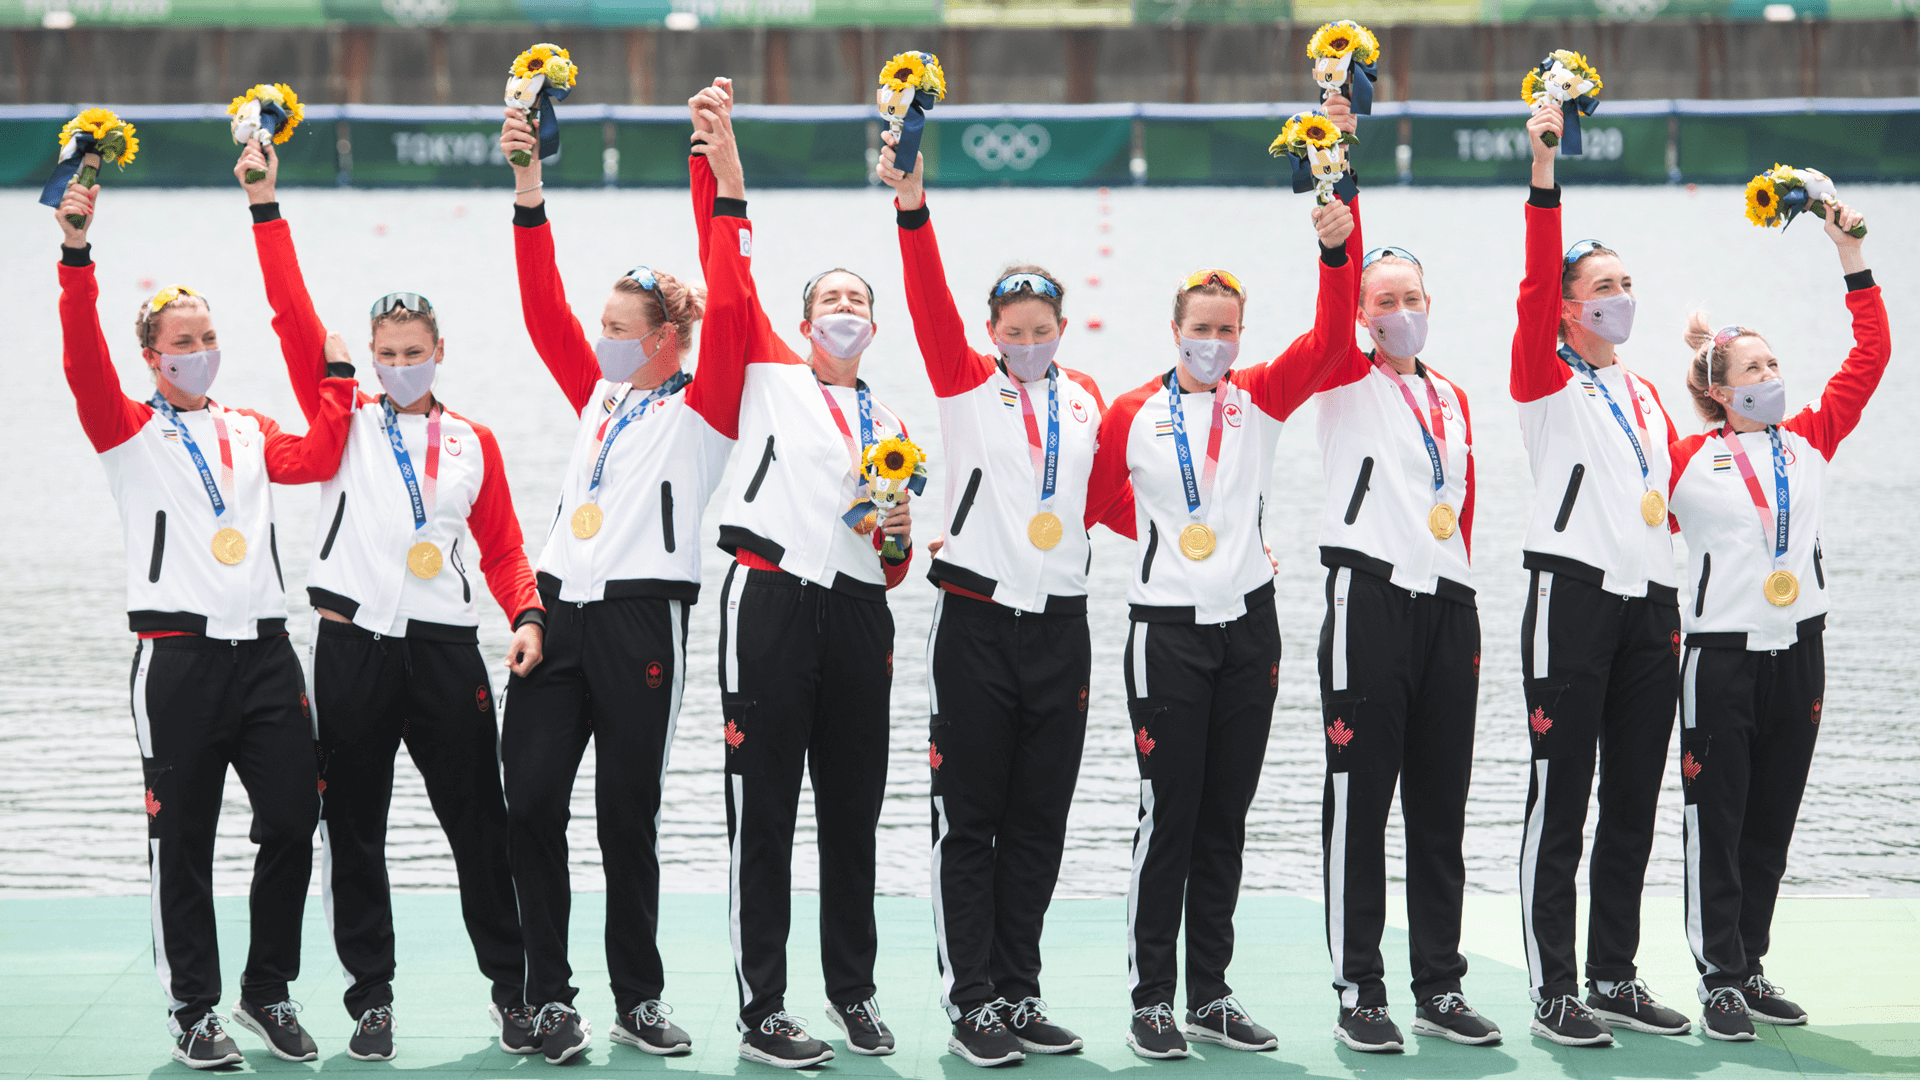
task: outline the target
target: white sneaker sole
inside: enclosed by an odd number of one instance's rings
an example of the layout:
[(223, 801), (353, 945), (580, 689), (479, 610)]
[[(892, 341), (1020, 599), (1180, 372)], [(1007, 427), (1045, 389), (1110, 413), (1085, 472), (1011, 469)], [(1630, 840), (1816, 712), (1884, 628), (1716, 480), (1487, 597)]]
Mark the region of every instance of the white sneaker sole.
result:
[(1603, 1020), (1612, 1028), (1624, 1028), (1636, 1032), (1659, 1035), (1684, 1035), (1690, 1033), (1692, 1027), (1691, 1022), (1684, 1020), (1678, 1027), (1664, 1028), (1636, 1019), (1630, 1016), (1589, 1006)]
[(1207, 1043), (1238, 1051), (1261, 1052), (1277, 1049), (1277, 1037), (1263, 1043), (1248, 1043), (1233, 1039), (1223, 1033), (1195, 1025), (1190, 1024), (1185, 1026), (1184, 1033), (1189, 1040)]
[(504, 1017), (497, 1005), (490, 1003), (488, 1007), (488, 1013), (500, 1036), (497, 1042), (499, 1049), (507, 1054), (521, 1056), (533, 1055), (540, 1053), (540, 1048), (537, 1044), (525, 1047), (511, 1047), (504, 1041)]
[(1809, 1022), (1809, 1016), (1804, 1013), (1796, 1018), (1780, 1018), (1772, 1017), (1749, 1008), (1749, 1017), (1753, 1022), (1781, 1026), (1795, 1026), (1804, 1025)]
[(616, 1021), (612, 1026), (609, 1037), (613, 1042), (633, 1047), (643, 1052), (657, 1056), (671, 1056), (690, 1053), (691, 1049), (690, 1041), (663, 1047), (649, 1043), (628, 1031)]
[(582, 1041), (577, 1045), (569, 1049), (557, 1058), (545, 1055), (544, 1046), (541, 1051), (546, 1062), (551, 1065), (561, 1065), (584, 1053), (592, 1045), (592, 1034), (590, 1023), (582, 1016), (579, 1021), (582, 1034)]
[[(229, 1014), (235, 1025), (248, 1031), (261, 1039), (275, 1057), (291, 1062), (304, 1062), (316, 1060), (318, 1056), (317, 1050), (302, 1056), (290, 1055), (281, 1051), (263, 1029), (243, 1010), (236, 1006)], [(209, 1066), (194, 1066), (202, 1069)]]
[(948, 1051), (977, 1067), (987, 1068), (1022, 1062), (1025, 1056), (1022, 1051), (1013, 1051), (999, 1058), (986, 1058), (975, 1055), (956, 1037), (950, 1036), (947, 1045)]
[(1753, 1032), (1747, 1032), (1731, 1034), (1725, 1034), (1717, 1032), (1702, 1019), (1701, 1034), (1708, 1038), (1719, 1041), (1732, 1042), (1757, 1041), (1758, 1036)]
[(1480, 1037), (1468, 1037), (1417, 1015), (1412, 1024), (1412, 1033), (1417, 1036), (1431, 1036), (1443, 1038), (1451, 1042), (1464, 1045), (1486, 1045), (1501, 1042), (1503, 1035), (1497, 1028)]
[(828, 1001), (826, 1008), (828, 1018), (842, 1033), (847, 1039), (846, 1048), (856, 1055), (877, 1057), (895, 1054), (895, 1046), (890, 1045), (867, 1049), (855, 1045), (837, 1007)]
[(1126, 1043), (1137, 1056), (1151, 1060), (1183, 1059), (1189, 1057), (1189, 1050), (1184, 1048), (1167, 1051), (1151, 1051), (1141, 1046), (1136, 1040), (1133, 1034), (1130, 1030), (1126, 1036)]
[(1353, 1038), (1340, 1024), (1336, 1023), (1332, 1030), (1334, 1038), (1354, 1051), (1366, 1053), (1399, 1053), (1404, 1051), (1404, 1044), (1400, 1042), (1366, 1043)]
[(193, 1060), (176, 1045), (172, 1050), (172, 1056), (174, 1060), (192, 1069), (201, 1070), (244, 1064), (244, 1056), (237, 1050), (233, 1053), (217, 1059)]
[(1529, 1030), (1531, 1035), (1565, 1046), (1591, 1046), (1595, 1047), (1611, 1045), (1614, 1040), (1610, 1032), (1604, 1032), (1592, 1038), (1578, 1039), (1559, 1034), (1536, 1019), (1530, 1022)]
[(1084, 1041), (1076, 1036), (1070, 1043), (1057, 1045), (1037, 1043), (1021, 1037), (1016, 1034), (1016, 1038), (1024, 1052), (1044, 1055), (1061, 1054), (1076, 1052), (1084, 1049)]
[(820, 1064), (833, 1059), (835, 1055), (831, 1048), (824, 1048), (821, 1054), (810, 1058), (792, 1059), (780, 1058), (764, 1053), (743, 1040), (738, 1046), (738, 1054), (741, 1059), (755, 1063), (783, 1069), (798, 1069)]

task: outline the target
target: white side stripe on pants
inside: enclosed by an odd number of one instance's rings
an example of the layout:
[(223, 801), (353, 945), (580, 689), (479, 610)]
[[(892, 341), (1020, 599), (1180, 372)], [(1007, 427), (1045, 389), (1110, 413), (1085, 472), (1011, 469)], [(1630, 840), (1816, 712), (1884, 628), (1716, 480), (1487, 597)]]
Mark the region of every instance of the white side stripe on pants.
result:
[(149, 849), (151, 864), (151, 920), (156, 973), (169, 1007), (169, 1028), (176, 1038), (184, 1034), (173, 1014), (186, 1006), (174, 993), (170, 961), (167, 955), (162, 902), (161, 839), (149, 838)]
[(150, 722), (147, 705), (147, 692), (148, 676), (154, 652), (146, 646), (150, 643), (145, 639), (138, 639), (136, 650), (136, 666), (131, 693), (131, 705), (141, 757), (151, 759), (154, 755)]
[(1698, 809), (1697, 805), (1686, 805), (1684, 809), (1685, 859), (1687, 899), (1686, 929), (1689, 945), (1694, 957), (1704, 970), (1698, 985), (1700, 998), (1707, 997), (1704, 975), (1718, 972), (1717, 966), (1708, 963), (1704, 955), (1704, 930), (1701, 903), (1701, 860)]
[(944, 899), (942, 883), (942, 845), (950, 831), (950, 823), (945, 811), (944, 796), (936, 795), (931, 800), (937, 823), (937, 833), (933, 842), (930, 861), (933, 917), (936, 931), (936, 943), (942, 980), (941, 1003), (953, 1022), (958, 1023), (963, 1017), (952, 1001), (952, 988), (955, 982), (944, 915)]
[(1537, 796), (1525, 823), (1521, 868), (1521, 877), (1523, 928), (1529, 972), (1531, 996), (1536, 1001), (1540, 1000), (1540, 987), (1545, 982), (1539, 944), (1534, 925), (1534, 902), (1539, 850), (1548, 799), (1549, 761), (1542, 759), (1534, 762)]
[[(1154, 795), (1151, 781), (1143, 778), (1140, 782), (1141, 815), (1134, 848), (1127, 909), (1128, 985), (1130, 992), (1139, 985), (1140, 977), (1137, 961), (1137, 939), (1136, 928), (1144, 865), (1149, 851), (1154, 830)], [(1137, 622), (1136, 629), (1142, 639), (1146, 624)]]
[(347, 962), (346, 957), (338, 948), (338, 939), (335, 932), (335, 861), (331, 846), (330, 830), (327, 822), (323, 820), (318, 824), (322, 850), (321, 882), (323, 907), (330, 940), (336, 943), (336, 957), (339, 962), (343, 978), (350, 986), (357, 981)]
[(742, 891), (741, 886), (741, 862), (742, 837), (746, 827), (744, 819), (744, 778), (737, 775), (726, 775), (725, 780), (730, 786), (733, 805), (734, 833), (730, 846), (730, 936), (734, 962), (742, 1003), (750, 1002), (753, 997), (745, 972), (741, 922)]
[(944, 609), (945, 589), (937, 590), (936, 600), (933, 610), (928, 636), (926, 659), (926, 674), (930, 716), (939, 716), (938, 693), (934, 675), (935, 667), (934, 657), (935, 647)]
[(1552, 572), (1540, 571), (1539, 575), (1534, 632), (1531, 642), (1531, 676), (1537, 679), (1549, 677), (1549, 647), (1550, 605), (1553, 576)]
[(1336, 692), (1348, 690), (1347, 630), (1348, 624), (1348, 600), (1351, 582), (1351, 568), (1341, 567), (1336, 574), (1333, 592), (1333, 637), (1330, 652), (1331, 669), (1330, 673), (1331, 689)]
[(723, 689), (727, 692), (738, 693), (740, 668), (739, 611), (744, 583), (745, 568), (736, 563), (734, 568), (729, 571), (723, 593), (721, 610), (725, 625), (727, 649), (722, 651), (719, 659), (720, 673)]
[(1700, 658), (1700, 650), (1696, 647), (1687, 650), (1683, 659), (1682, 672), (1682, 690), (1680, 702), (1680, 715), (1683, 729), (1692, 729), (1697, 723), (1697, 697), (1696, 693), (1697, 671)]
[[(1346, 859), (1348, 818), (1349, 773), (1332, 773), (1334, 810), (1326, 875), (1328, 888), (1327, 910), (1329, 955), (1333, 962), (1334, 985), (1339, 988), (1341, 1005), (1345, 1008), (1356, 1008), (1358, 985), (1345, 978), (1344, 932)], [(1344, 620), (1337, 620), (1335, 656), (1344, 656), (1341, 635)]]
[(1132, 627), (1132, 648), (1130, 657), (1134, 679), (1134, 693), (1137, 698), (1144, 698), (1149, 696), (1147, 673), (1148, 668), (1146, 647), (1148, 631), (1151, 623), (1135, 622)]

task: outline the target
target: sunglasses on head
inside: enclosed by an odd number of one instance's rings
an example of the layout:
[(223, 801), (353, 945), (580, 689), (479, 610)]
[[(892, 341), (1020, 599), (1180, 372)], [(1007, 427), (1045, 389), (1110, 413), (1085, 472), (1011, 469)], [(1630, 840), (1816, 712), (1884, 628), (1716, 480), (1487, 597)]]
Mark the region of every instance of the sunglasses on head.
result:
[(431, 303), (423, 296), (409, 292), (394, 292), (375, 301), (370, 311), (370, 317), (376, 319), (398, 308), (417, 314), (431, 315), (433, 311)]
[(1568, 248), (1563, 258), (1563, 264), (1569, 266), (1590, 254), (1596, 249), (1605, 246), (1602, 242), (1596, 239), (1585, 239)]
[(634, 268), (626, 273), (623, 277), (633, 280), (644, 290), (652, 292), (659, 291), (656, 277), (649, 267), (642, 265)]
[(1022, 291), (1051, 298), (1059, 298), (1060, 290), (1058, 285), (1034, 273), (1024, 272), (1011, 275), (998, 282), (992, 291), (992, 297), (998, 298)]
[(183, 295), (197, 297), (201, 295), (189, 287), (182, 285), (173, 285), (160, 289), (149, 302), (149, 313), (155, 313)]
[(1362, 270), (1368, 268), (1381, 259), (1390, 256), (1406, 260), (1412, 263), (1417, 267), (1421, 266), (1420, 260), (1411, 253), (1403, 248), (1392, 246), (1384, 246), (1370, 251), (1363, 257)]
[(1238, 294), (1244, 295), (1244, 290), (1239, 279), (1228, 271), (1218, 269), (1208, 268), (1195, 271), (1183, 281), (1183, 291), (1195, 289), (1210, 284), (1217, 283)]
[(1754, 332), (1742, 326), (1736, 325), (1730, 325), (1720, 329), (1714, 336), (1712, 344), (1717, 349), (1726, 345), (1740, 337)]

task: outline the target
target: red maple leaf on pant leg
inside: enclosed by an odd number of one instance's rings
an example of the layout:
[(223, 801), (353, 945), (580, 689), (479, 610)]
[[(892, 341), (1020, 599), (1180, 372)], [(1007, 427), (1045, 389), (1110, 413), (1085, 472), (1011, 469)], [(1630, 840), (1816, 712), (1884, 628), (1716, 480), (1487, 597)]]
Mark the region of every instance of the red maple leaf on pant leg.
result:
[(1536, 707), (1529, 720), (1529, 725), (1536, 736), (1543, 736), (1553, 725), (1553, 720), (1545, 715), (1543, 707)]
[(1336, 718), (1335, 722), (1326, 729), (1328, 737), (1337, 749), (1343, 749), (1350, 744), (1356, 733), (1344, 724), (1343, 718)]
[(1684, 753), (1681, 762), (1681, 770), (1685, 779), (1691, 781), (1697, 777), (1702, 769), (1702, 764), (1696, 760), (1690, 751)]
[(937, 771), (940, 767), (944, 760), (943, 755), (937, 750), (937, 744), (930, 742), (929, 747), (929, 760), (931, 769)]
[(745, 735), (737, 726), (736, 722), (728, 719), (723, 730), (723, 736), (730, 751), (738, 748), (744, 741)]
[(1136, 733), (1136, 744), (1139, 751), (1143, 756), (1150, 756), (1157, 741), (1150, 737), (1145, 729), (1141, 728)]
[(151, 788), (147, 788), (144, 797), (145, 809), (151, 819), (155, 818), (162, 808), (162, 805)]

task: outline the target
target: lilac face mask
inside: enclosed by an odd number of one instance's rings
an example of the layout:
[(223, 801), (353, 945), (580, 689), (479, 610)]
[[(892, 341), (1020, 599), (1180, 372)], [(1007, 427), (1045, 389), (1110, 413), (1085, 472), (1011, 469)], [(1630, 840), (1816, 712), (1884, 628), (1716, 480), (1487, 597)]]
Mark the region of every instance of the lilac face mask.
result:
[(430, 359), (417, 364), (402, 366), (384, 364), (376, 360), (374, 365), (377, 376), (388, 397), (397, 407), (406, 408), (418, 403), (431, 391), (437, 372), (438, 364)]
[(1784, 379), (1776, 377), (1760, 382), (1739, 387), (1727, 387), (1730, 395), (1729, 411), (1764, 426), (1778, 425), (1786, 417), (1787, 403)]
[(1427, 312), (1418, 310), (1404, 309), (1370, 319), (1367, 327), (1377, 350), (1386, 355), (1404, 360), (1416, 358), (1424, 347), (1428, 331)]
[(1029, 382), (1042, 378), (1052, 365), (1061, 340), (1057, 337), (1051, 341), (1031, 344), (1007, 344), (996, 341), (1010, 373), (1020, 381)]
[(220, 369), (221, 355), (219, 348), (180, 354), (160, 354), (158, 370), (172, 385), (189, 397), (197, 397), (206, 394), (215, 380)]
[(644, 364), (654, 359), (664, 347), (664, 341), (651, 352), (646, 351), (644, 344), (648, 334), (637, 338), (625, 339), (599, 338), (595, 345), (595, 351), (603, 376), (607, 381), (617, 383), (628, 382)]
[(848, 360), (862, 355), (874, 338), (874, 324), (867, 318), (849, 313), (832, 313), (812, 320), (811, 340), (824, 352), (837, 359)]
[(1582, 310), (1579, 322), (1601, 338), (1616, 345), (1626, 342), (1630, 336), (1637, 302), (1632, 295), (1624, 292), (1610, 296), (1586, 301), (1581, 304)]
[(1226, 375), (1237, 358), (1239, 347), (1239, 341), (1218, 338), (1198, 339), (1182, 336), (1180, 340), (1180, 362), (1192, 377), (1201, 383), (1213, 384)]

